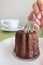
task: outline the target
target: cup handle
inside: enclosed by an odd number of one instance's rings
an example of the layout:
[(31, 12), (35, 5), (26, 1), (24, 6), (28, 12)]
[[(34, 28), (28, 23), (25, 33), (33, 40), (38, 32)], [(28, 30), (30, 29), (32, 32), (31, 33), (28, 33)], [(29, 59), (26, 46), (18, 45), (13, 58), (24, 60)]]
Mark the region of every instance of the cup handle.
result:
[(5, 24), (8, 22), (4, 20), (2, 20), (1, 23), (2, 26), (7, 27), (8, 27), (8, 24)]

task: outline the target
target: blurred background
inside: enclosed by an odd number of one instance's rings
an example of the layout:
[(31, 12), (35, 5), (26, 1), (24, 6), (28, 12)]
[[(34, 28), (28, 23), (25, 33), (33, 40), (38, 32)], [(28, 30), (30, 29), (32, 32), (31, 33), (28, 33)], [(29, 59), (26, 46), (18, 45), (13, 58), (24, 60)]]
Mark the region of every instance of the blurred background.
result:
[(3, 19), (19, 19), (20, 20), (20, 24), (23, 25), (25, 25), (28, 20), (28, 18), (27, 20), (28, 16), (32, 9), (32, 5), (35, 0), (0, 0), (0, 20)]

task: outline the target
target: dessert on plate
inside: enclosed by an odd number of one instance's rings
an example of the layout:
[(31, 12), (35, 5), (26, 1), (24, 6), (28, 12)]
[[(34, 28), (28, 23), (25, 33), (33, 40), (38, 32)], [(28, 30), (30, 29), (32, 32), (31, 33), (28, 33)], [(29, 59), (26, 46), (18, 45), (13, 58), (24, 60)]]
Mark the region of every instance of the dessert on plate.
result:
[(34, 31), (29, 30), (29, 31), (20, 30), (16, 32), (15, 39), (15, 46), (14, 51), (16, 55), (17, 56), (24, 59), (31, 59), (37, 56), (39, 56), (40, 53), (39, 48), (39, 43), (38, 45), (39, 42), (37, 32), (33, 30)]

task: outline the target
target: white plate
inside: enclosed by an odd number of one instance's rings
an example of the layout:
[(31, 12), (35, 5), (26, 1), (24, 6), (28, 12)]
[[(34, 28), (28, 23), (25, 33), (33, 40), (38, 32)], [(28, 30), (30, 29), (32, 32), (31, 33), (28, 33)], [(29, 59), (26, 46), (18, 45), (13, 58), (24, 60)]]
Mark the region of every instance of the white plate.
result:
[(13, 29), (4, 27), (1, 27), (1, 30), (4, 31), (16, 31), (21, 30), (25, 27), (19, 26), (18, 27)]
[(11, 37), (13, 38), (9, 38), (0, 42), (0, 65), (43, 65), (43, 38), (40, 38), (39, 41), (40, 52), (40, 56), (35, 60), (32, 61), (20, 59), (15, 56), (17, 55), (13, 55), (13, 51), (15, 44), (15, 37)]

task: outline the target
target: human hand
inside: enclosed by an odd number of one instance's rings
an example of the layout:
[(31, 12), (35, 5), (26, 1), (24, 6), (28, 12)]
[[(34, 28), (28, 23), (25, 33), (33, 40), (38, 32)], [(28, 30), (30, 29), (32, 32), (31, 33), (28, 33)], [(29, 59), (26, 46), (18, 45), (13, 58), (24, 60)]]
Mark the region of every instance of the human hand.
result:
[[(33, 10), (30, 15), (28, 16), (28, 20), (31, 20), (34, 19), (38, 15), (38, 18), (36, 18), (34, 26), (35, 29), (40, 29), (40, 25), (41, 25), (40, 19), (41, 19), (41, 14), (39, 14), (39, 16), (38, 13), (43, 11), (43, 0), (37, 0), (37, 2), (33, 4)], [(43, 13), (42, 14), (43, 14)]]

